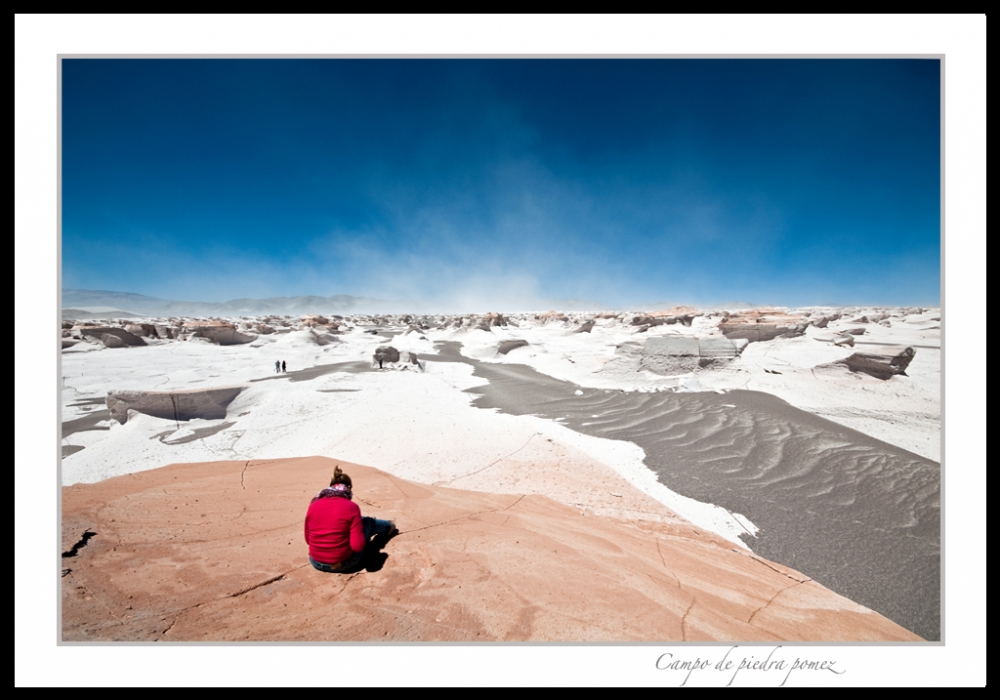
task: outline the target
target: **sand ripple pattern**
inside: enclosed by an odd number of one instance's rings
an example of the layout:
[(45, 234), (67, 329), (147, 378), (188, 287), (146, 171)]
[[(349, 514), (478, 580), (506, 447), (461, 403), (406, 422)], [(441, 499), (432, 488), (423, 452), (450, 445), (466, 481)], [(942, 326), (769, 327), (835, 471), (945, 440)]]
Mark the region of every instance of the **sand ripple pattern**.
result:
[[(594, 436), (635, 442), (646, 451), (646, 463), (672, 491), (744, 514), (761, 529), (757, 537), (744, 537), (753, 552), (801, 571), (827, 587), (889, 618), (929, 640), (940, 640), (940, 464), (796, 408), (771, 395), (744, 390), (725, 393), (627, 393), (587, 388), (577, 395), (578, 386), (539, 374), (526, 366), (487, 364), (461, 357), (475, 368), (475, 374), (489, 379), (490, 385), (474, 388), (476, 406), (555, 419), (571, 429)], [(457, 343), (441, 345), (441, 359), (457, 359)]]

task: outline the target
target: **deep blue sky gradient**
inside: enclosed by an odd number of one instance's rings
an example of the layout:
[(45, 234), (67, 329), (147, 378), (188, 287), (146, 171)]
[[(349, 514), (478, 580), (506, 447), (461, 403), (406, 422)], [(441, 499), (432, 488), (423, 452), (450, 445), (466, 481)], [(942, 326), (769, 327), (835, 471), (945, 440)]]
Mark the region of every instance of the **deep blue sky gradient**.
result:
[(62, 287), (126, 291), (179, 300), (222, 301), (243, 297), (351, 294), (390, 299), (426, 299), (448, 308), (537, 308), (552, 299), (580, 298), (613, 307), (636, 307), (662, 301), (696, 303), (939, 305), (940, 301), (940, 63), (929, 59), (547, 59), (308, 59), (64, 59), (62, 63)]

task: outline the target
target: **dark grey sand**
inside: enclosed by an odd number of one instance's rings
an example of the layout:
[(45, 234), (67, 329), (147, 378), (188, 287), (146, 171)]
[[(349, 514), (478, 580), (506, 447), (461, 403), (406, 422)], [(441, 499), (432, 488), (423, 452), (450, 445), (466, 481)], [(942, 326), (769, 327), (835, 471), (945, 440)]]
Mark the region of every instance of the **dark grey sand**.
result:
[(111, 412), (107, 409), (98, 409), (84, 416), (62, 422), (62, 438), (65, 438), (77, 432), (89, 430), (110, 430), (105, 426), (97, 426), (99, 422), (111, 419)]
[(224, 422), (218, 425), (192, 429), (190, 435), (175, 439), (168, 439), (174, 434), (175, 430), (170, 430), (151, 436), (151, 439), (159, 439), (160, 443), (171, 445), (184, 444), (209, 437), (225, 430), (235, 425), (235, 422)]
[(321, 365), (275, 374), (251, 380), (253, 382), (280, 380), (284, 379), (295, 382), (312, 380), (325, 375), (338, 372), (357, 373), (370, 369), (370, 363), (356, 361), (343, 362)]
[(882, 614), (928, 640), (940, 640), (940, 464), (796, 408), (769, 394), (747, 391), (724, 393), (640, 393), (587, 389), (543, 375), (524, 365), (482, 363), (460, 355), (458, 342), (438, 343), (439, 356), (421, 355), (429, 361), (463, 361), (473, 366), (475, 375), (490, 380), (488, 385), (468, 390), (479, 395), (472, 404), (516, 415), (531, 414), (553, 419), (574, 430), (594, 436), (635, 442), (646, 451), (646, 464), (672, 491), (746, 515), (760, 530), (756, 537), (744, 536), (744, 540), (755, 553), (805, 573), (824, 586)]
[[(107, 408), (103, 408), (106, 402), (104, 398), (91, 397), (79, 400), (69, 405), (75, 407), (92, 406), (89, 413), (81, 417), (64, 421), (61, 425), (61, 438), (65, 439), (75, 433), (88, 430), (107, 431), (109, 427), (96, 425), (100, 422), (110, 419), (111, 413)], [(64, 458), (83, 450), (84, 446), (63, 444), (61, 448), (61, 457)]]

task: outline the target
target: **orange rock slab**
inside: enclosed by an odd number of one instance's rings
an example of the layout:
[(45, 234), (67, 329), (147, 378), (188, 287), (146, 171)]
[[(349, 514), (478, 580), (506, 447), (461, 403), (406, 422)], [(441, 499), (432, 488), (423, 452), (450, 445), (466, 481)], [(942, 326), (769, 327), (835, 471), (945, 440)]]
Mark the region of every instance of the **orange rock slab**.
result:
[[(372, 468), (318, 457), (292, 459), (184, 464), (63, 488), (63, 551), (76, 553), (62, 558), (62, 636), (64, 641), (758, 641), (920, 641), (918, 637), (885, 618), (818, 585), (800, 573), (762, 559), (713, 534), (686, 523), (627, 522), (583, 513), (539, 495), (504, 495), (417, 484)], [(353, 477), (355, 498), (365, 515), (395, 520), (400, 531), (358, 574), (324, 574), (310, 567), (303, 535), (303, 519), (311, 497), (328, 482), (336, 463)]]

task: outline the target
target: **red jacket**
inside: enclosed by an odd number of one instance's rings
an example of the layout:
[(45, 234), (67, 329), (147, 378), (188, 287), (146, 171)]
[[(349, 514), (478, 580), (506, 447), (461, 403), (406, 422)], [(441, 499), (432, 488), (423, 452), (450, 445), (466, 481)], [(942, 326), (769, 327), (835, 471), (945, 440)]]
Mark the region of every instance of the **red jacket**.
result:
[(315, 499), (309, 506), (304, 523), (304, 535), (309, 548), (309, 556), (317, 562), (336, 565), (347, 559), (353, 554), (364, 550), (365, 544), (360, 508), (350, 500), (340, 497), (328, 497)]

